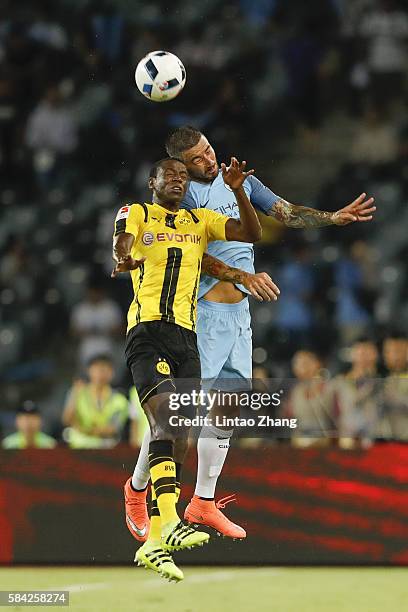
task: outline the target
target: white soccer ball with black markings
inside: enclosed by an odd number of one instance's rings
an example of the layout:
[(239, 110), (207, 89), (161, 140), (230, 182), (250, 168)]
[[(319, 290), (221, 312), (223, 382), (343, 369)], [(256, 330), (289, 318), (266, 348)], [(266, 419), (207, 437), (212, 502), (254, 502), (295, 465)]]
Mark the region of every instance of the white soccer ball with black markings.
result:
[(136, 84), (140, 92), (147, 98), (156, 102), (164, 102), (173, 99), (180, 93), (184, 86), (186, 81), (186, 71), (180, 59), (175, 55), (166, 51), (153, 51), (144, 57), (137, 66), (135, 72), (135, 78)]

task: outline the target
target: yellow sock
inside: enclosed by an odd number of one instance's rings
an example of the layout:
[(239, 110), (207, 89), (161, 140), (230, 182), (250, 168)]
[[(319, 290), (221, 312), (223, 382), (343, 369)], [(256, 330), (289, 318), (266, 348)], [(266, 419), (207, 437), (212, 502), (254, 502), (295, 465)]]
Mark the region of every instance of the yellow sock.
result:
[(148, 541), (155, 541), (160, 542), (161, 534), (161, 522), (160, 515), (157, 503), (157, 500), (154, 488), (152, 485), (151, 490), (151, 512), (150, 529), (148, 539)]
[(151, 480), (154, 488), (157, 499), (157, 505), (159, 510), (162, 528), (166, 524), (180, 521), (176, 509), (175, 476), (176, 472), (175, 465), (173, 458), (173, 443), (170, 441), (160, 441), (152, 441), (149, 446), (149, 460)]

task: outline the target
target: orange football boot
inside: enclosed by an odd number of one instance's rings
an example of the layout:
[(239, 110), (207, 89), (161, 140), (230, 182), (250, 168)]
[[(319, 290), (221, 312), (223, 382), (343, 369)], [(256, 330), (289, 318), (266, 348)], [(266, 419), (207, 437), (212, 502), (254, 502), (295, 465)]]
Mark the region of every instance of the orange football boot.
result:
[(148, 537), (150, 528), (150, 521), (148, 513), (146, 500), (147, 494), (147, 488), (143, 491), (135, 491), (131, 486), (131, 477), (126, 482), (124, 486), (125, 508), (126, 524), (130, 532), (135, 539), (142, 542), (146, 541)]
[(216, 503), (212, 500), (203, 500), (195, 494), (187, 507), (184, 516), (185, 520), (196, 525), (204, 525), (215, 529), (219, 535), (230, 537), (234, 539), (244, 539), (246, 536), (246, 531), (241, 527), (230, 520), (221, 512), (220, 508), (224, 508), (227, 504), (236, 500), (235, 495), (228, 496), (220, 500)]

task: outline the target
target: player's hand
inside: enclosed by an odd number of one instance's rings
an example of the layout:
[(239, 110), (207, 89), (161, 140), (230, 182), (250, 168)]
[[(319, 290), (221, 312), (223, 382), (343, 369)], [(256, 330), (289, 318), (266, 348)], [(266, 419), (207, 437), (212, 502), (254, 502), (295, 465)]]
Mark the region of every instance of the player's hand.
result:
[(345, 207), (332, 214), (333, 224), (341, 226), (356, 222), (370, 221), (373, 217), (376, 207), (371, 205), (374, 203), (374, 198), (370, 197), (366, 200), (367, 194), (363, 193), (351, 203)]
[(241, 163), (234, 157), (231, 158), (230, 166), (227, 167), (225, 163), (221, 163), (221, 169), (223, 177), (225, 184), (229, 186), (232, 190), (236, 190), (240, 188), (243, 184), (246, 178), (254, 173), (253, 169), (246, 172), (245, 170), (246, 166), (246, 160)]
[(115, 278), (119, 273), (128, 272), (137, 269), (146, 259), (146, 257), (142, 257), (140, 260), (134, 259), (129, 254), (127, 256), (117, 261), (116, 265), (111, 274), (111, 278)]
[(280, 294), (280, 290), (267, 273), (264, 272), (253, 274), (248, 273), (242, 283), (245, 288), (249, 291), (251, 295), (259, 301), (276, 301)]

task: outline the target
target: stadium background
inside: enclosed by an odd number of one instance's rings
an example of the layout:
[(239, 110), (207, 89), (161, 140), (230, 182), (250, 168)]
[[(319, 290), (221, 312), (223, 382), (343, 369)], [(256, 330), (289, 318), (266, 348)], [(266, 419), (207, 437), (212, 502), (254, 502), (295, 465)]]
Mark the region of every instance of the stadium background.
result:
[[(149, 165), (164, 154), (163, 141), (170, 128), (189, 122), (203, 130), (215, 147), (220, 161), (232, 155), (249, 160), (261, 179), (286, 200), (336, 211), (363, 191), (376, 197), (378, 209), (373, 223), (306, 231), (287, 229), (272, 220), (264, 220), (264, 240), (256, 247), (257, 269), (268, 271), (283, 291), (277, 306), (252, 303), (255, 365), (264, 366), (269, 376), (289, 376), (291, 355), (298, 349), (312, 346), (324, 355), (325, 367), (333, 374), (347, 368), (350, 342), (361, 333), (369, 333), (378, 343), (390, 328), (408, 329), (407, 268), (407, 65), (405, 51), (408, 15), (403, 2), (328, 0), (295, 1), (187, 2), (61, 2), (1, 2), (0, 45), (0, 216), (0, 398), (0, 425), (4, 436), (14, 428), (14, 411), (27, 397), (41, 404), (45, 430), (61, 441), (61, 413), (68, 388), (83, 368), (71, 322), (72, 311), (91, 286), (101, 289), (125, 314), (129, 298), (128, 280), (110, 281), (110, 245), (114, 213), (122, 202), (149, 199), (145, 186)], [(261, 454), (270, 473), (279, 455), (283, 479), (302, 478), (302, 465), (311, 462), (309, 476), (318, 472), (322, 489), (337, 479), (355, 486), (326, 499), (322, 516), (310, 514), (317, 498), (299, 489), (278, 501), (278, 492), (265, 487), (277, 504), (270, 508), (271, 534), (286, 533), (278, 555), (274, 549), (264, 560), (275, 563), (293, 562), (285, 543), (294, 542), (298, 562), (329, 562), (406, 563), (406, 499), (401, 489), (406, 485), (406, 445), (379, 444), (366, 451), (347, 452), (350, 473), (322, 468), (332, 451), (296, 451), (283, 444), (284, 450), (261, 446), (257, 451), (234, 450), (223, 486), (234, 485), (234, 462)], [(71, 455), (67, 449), (58, 449), (55, 455), (2, 452), (1, 519), (10, 542), (2, 549), (1, 561), (95, 561), (88, 545), (65, 557), (44, 558), (55, 546), (41, 544), (41, 524), (54, 525), (62, 506), (51, 507), (62, 476), (77, 462), (76, 477), (60, 486), (60, 502), (67, 505), (66, 521), (93, 501), (82, 496), (81, 461), (104, 474), (107, 463), (116, 466), (103, 516), (124, 543), (127, 536), (121, 514), (120, 485), (136, 452), (122, 447), (105, 453)], [(133, 84), (133, 70), (140, 57), (155, 48), (165, 48), (178, 54), (188, 70), (185, 92), (172, 103), (158, 106), (143, 99)], [(389, 523), (384, 522), (391, 506), (375, 507), (367, 523), (351, 528), (343, 514), (363, 520), (368, 506), (383, 498), (396, 500)], [(384, 21), (383, 5), (399, 12), (388, 27), (386, 43), (367, 17), (374, 12)], [(126, 389), (130, 383), (121, 358), (121, 335), (111, 338), (116, 364), (116, 384)], [(16, 501), (30, 492), (35, 492), (32, 509), (25, 516), (15, 513)], [(50, 128), (39, 138), (32, 126), (36, 109)], [(62, 111), (64, 131), (52, 131), (54, 110)], [(329, 554), (315, 534), (341, 542)], [(310, 533), (304, 522), (316, 523), (309, 540), (296, 543), (295, 533)], [(126, 561), (131, 545), (128, 541), (112, 561)], [(217, 546), (212, 562), (231, 549)], [(190, 454), (187, 482), (191, 484), (194, 457)], [(369, 467), (383, 464), (388, 470), (372, 474)], [(245, 555), (234, 551), (234, 562), (245, 563)], [(248, 492), (260, 486), (248, 476)], [(63, 474), (53, 473), (54, 462), (59, 463)], [(286, 520), (291, 505), (300, 510)], [(93, 489), (108, 485), (92, 479)], [(109, 562), (102, 550), (98, 562)], [(230, 516), (242, 517), (238, 508)], [(332, 511), (325, 524), (321, 517)]]

